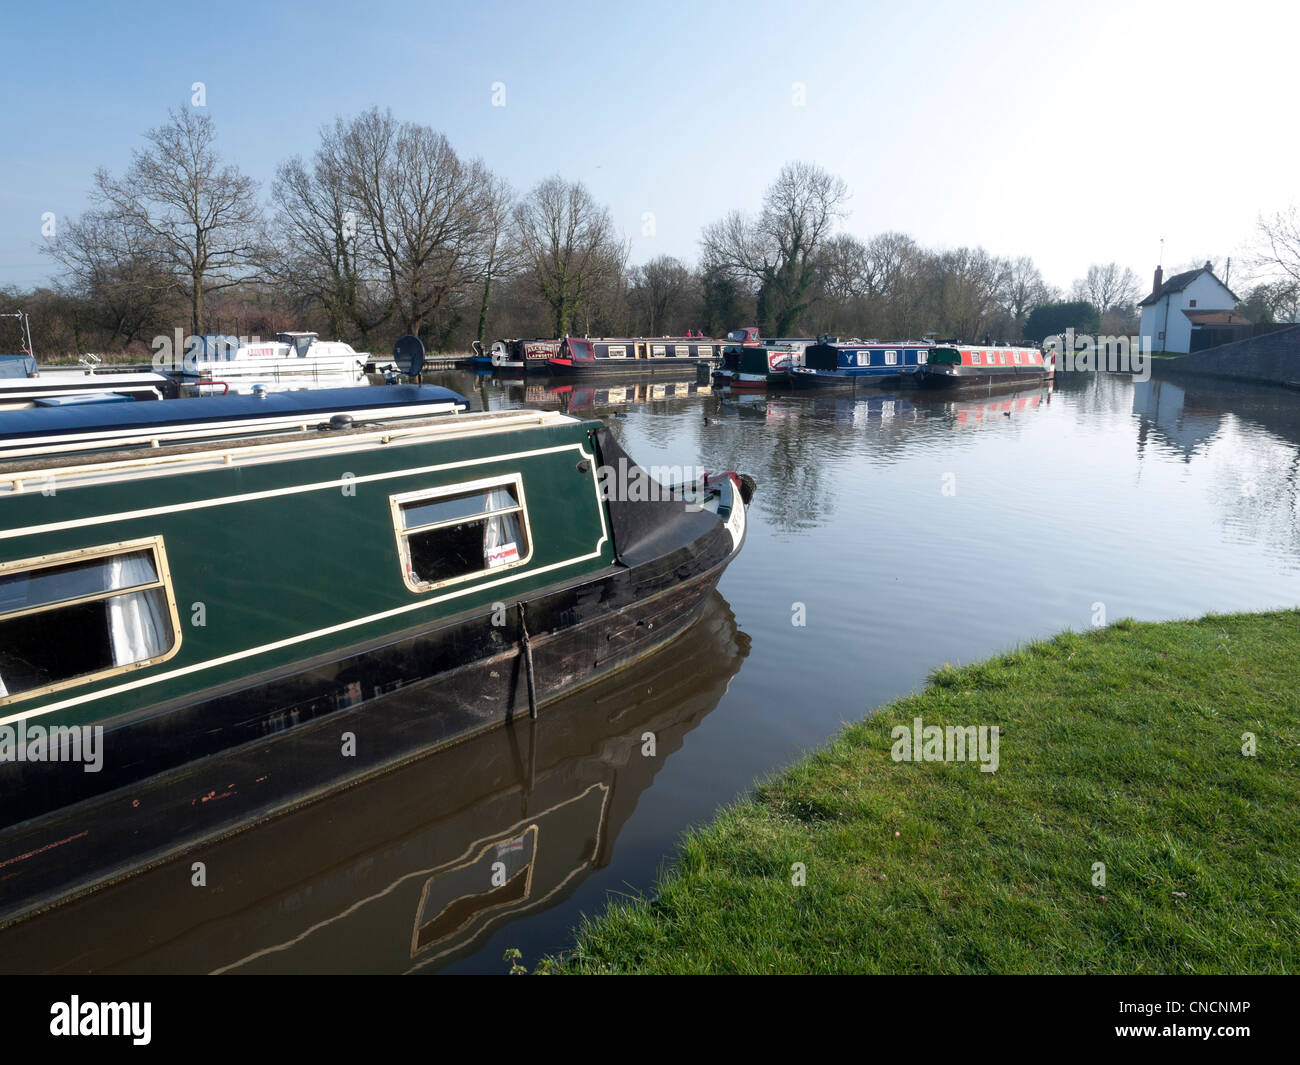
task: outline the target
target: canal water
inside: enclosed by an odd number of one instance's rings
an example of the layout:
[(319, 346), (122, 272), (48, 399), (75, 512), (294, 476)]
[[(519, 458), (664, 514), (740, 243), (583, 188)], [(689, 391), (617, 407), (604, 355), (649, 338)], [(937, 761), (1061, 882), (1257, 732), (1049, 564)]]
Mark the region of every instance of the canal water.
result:
[(1130, 617), (1148, 621), (1300, 604), (1300, 398), (1286, 391), (1106, 375), (1065, 375), (1055, 389), (954, 400), (915, 394), (724, 396), (696, 383), (521, 383), (453, 372), (439, 379), (489, 409), (529, 406), (603, 418), (638, 463), (666, 468), (744, 471), (758, 480), (746, 544), (695, 628), (650, 659), (547, 710), (537, 723), (497, 730), (200, 850), (210, 881), (205, 889), (191, 887), (192, 853), (0, 933), (0, 969), (17, 971), (504, 972), (506, 950), (520, 949), (525, 966), (568, 945), (573, 927), (612, 897), (649, 891), (681, 832), (884, 702), (919, 688), (938, 665), (980, 659), (1033, 639)]

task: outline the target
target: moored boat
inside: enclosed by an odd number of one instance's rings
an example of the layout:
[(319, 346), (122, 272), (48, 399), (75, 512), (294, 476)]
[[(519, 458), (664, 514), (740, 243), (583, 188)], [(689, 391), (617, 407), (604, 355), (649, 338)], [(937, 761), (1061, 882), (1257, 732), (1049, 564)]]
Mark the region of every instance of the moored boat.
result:
[(185, 396), (207, 396), (362, 386), (369, 384), (367, 371), (379, 369), (370, 353), (357, 352), (344, 341), (320, 341), (315, 332), (282, 332), (272, 341), (245, 341), (240, 338), (214, 335), (193, 338), (178, 366), (168, 371)]
[(562, 342), (558, 340), (534, 340), (513, 339), (494, 341), (491, 347), (490, 360), (493, 369), (499, 372), (550, 373), (549, 360), (559, 356)]
[(711, 368), (721, 357), (722, 342), (699, 336), (648, 338), (588, 338), (568, 337), (563, 340), (559, 354), (549, 360), (550, 371), (555, 374), (572, 375), (656, 374), (694, 377), (699, 374), (701, 366)]
[(731, 384), (745, 353), (754, 349), (766, 347), (789, 353), (789, 366), (803, 366), (803, 352), (814, 340), (803, 338), (782, 338), (763, 340), (759, 328), (750, 326), (731, 331), (722, 346), (721, 364), (712, 376), (719, 386)]
[(733, 369), (718, 371), (726, 385), (733, 390), (759, 390), (771, 387), (788, 387), (789, 372), (801, 364), (803, 351), (787, 344), (766, 344), (755, 347), (745, 347), (740, 353)]
[(103, 369), (96, 355), (82, 355), (79, 369), (43, 370), (37, 365), (32, 344), (29, 317), (23, 310), (2, 313), (0, 317), (16, 319), (19, 328), (21, 352), (13, 355), (0, 355), (0, 411), (95, 403), (164, 399), (176, 391), (166, 377), (156, 373)]
[[(634, 465), (601, 423), (536, 410), (468, 413), (465, 399), (430, 385), (368, 388), (14, 413), (0, 427), (0, 774), (2, 827), (126, 786), (152, 775), (253, 742), (421, 682), (432, 682), (410, 735), (434, 745), (525, 714), (645, 654), (687, 628), (744, 541), (750, 483), (728, 473), (669, 488)], [(78, 772), (50, 757), (52, 735), (71, 745), (98, 728), (105, 757), (97, 772)], [(39, 738), (45, 757), (13, 757)]]
[(918, 379), (921, 387), (932, 389), (997, 388), (1020, 388), (1043, 382), (1049, 377), (1050, 364), (1045, 364), (1042, 352), (1035, 348), (1016, 346), (970, 346), (938, 345), (931, 351), (929, 359)]
[(869, 387), (897, 387), (910, 383), (926, 364), (933, 346), (926, 341), (854, 341), (844, 342), (823, 340), (805, 349), (802, 367), (792, 367), (789, 373), (790, 387), (800, 389)]

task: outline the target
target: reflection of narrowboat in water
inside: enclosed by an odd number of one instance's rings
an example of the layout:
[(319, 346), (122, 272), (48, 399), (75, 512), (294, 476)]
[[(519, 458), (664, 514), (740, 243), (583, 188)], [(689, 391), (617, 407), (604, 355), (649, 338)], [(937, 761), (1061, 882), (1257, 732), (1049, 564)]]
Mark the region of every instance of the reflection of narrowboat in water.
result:
[(1051, 366), (1038, 349), (1023, 347), (976, 347), (941, 345), (932, 350), (928, 361), (918, 380), (921, 387), (934, 389), (995, 388), (1023, 388), (1047, 380)]
[(1039, 408), (1048, 392), (1035, 386), (1032, 391), (979, 400), (967, 400), (954, 402), (945, 405), (954, 417), (955, 426), (962, 428), (973, 428), (995, 421), (1000, 422), (1005, 417), (1031, 413)]
[(698, 337), (626, 338), (584, 338), (568, 337), (563, 341), (559, 355), (550, 360), (550, 372), (565, 375), (600, 375), (655, 374), (697, 377), (701, 366), (709, 368), (721, 357), (722, 342)]
[(564, 412), (585, 411), (602, 408), (647, 403), (691, 396), (707, 396), (713, 393), (712, 386), (697, 381), (673, 380), (629, 382), (619, 384), (551, 384), (546, 391), (550, 398), (560, 400)]
[(920, 341), (895, 341), (891, 342), (822, 342), (809, 346), (804, 353), (803, 367), (793, 367), (789, 374), (791, 388), (800, 389), (897, 387), (912, 382), (927, 363), (933, 345)]
[[(71, 902), (0, 931), (0, 969), (16, 972), (292, 972), (315, 971), (388, 972), (434, 968), (471, 953), (506, 923), (557, 906), (594, 872), (610, 864), (616, 839), (665, 761), (718, 703), (749, 648), (724, 600), (716, 593), (707, 600), (690, 640), (653, 653), (620, 673), (559, 701), (535, 722), (525, 717), (327, 796), (320, 801), (212, 842)], [(249, 753), (215, 759), (190, 784), (196, 796), (213, 781), (235, 796), (199, 804), (197, 814), (164, 807), (152, 830), (161, 834), (183, 815), (215, 823), (221, 811), (286, 773), (306, 781), (338, 772), (338, 726), (320, 721), (304, 731), (305, 745), (283, 735)], [(377, 742), (402, 742), (403, 723), (418, 715), (428, 688), (417, 686), (341, 716), (339, 724)], [(10, 866), (73, 864), (88, 857), (83, 837)], [(205, 862), (209, 890), (192, 888), (190, 862)], [(110, 821), (104, 829), (128, 851), (136, 841)], [(147, 803), (157, 798), (158, 784), (138, 796)], [(646, 732), (654, 734), (654, 753), (646, 754)]]
[[(429, 744), (502, 723), (616, 669), (687, 628), (744, 540), (749, 486), (725, 473), (672, 494), (633, 464), (601, 423), (530, 410), (470, 414), (461, 396), (429, 385), (378, 388), (12, 412), (0, 432), (0, 723), (29, 738), (54, 726), (103, 726), (106, 757), (99, 772), (71, 772), (60, 761), (0, 761), (0, 829), (435, 677), (427, 708), (409, 727)], [(603, 469), (618, 470), (613, 492)]]

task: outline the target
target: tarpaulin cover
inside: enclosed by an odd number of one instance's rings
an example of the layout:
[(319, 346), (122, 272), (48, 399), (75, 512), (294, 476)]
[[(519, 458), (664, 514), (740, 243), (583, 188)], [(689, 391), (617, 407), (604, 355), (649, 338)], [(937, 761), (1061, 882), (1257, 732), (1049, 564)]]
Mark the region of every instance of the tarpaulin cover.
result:
[(26, 378), (31, 374), (36, 372), (36, 361), (31, 355), (0, 355), (0, 378)]
[(668, 492), (646, 471), (633, 462), (607, 428), (601, 427), (595, 436), (603, 471), (602, 482), (608, 486), (607, 497), (616, 557), (625, 565), (634, 566), (668, 554), (694, 541), (714, 528), (720, 519), (712, 512), (689, 508), (685, 501), (667, 499)]

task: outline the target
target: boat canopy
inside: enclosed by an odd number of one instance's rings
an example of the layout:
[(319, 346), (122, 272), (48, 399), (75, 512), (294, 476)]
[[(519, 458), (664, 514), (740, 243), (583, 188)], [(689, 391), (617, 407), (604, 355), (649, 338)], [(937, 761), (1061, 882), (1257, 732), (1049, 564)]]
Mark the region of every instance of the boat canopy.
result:
[(804, 353), (804, 366), (810, 369), (825, 371), (840, 369), (839, 356), (840, 349), (835, 345), (823, 343), (809, 346)]
[(741, 373), (757, 375), (764, 375), (772, 372), (768, 349), (762, 348), (746, 347), (740, 354), (737, 370)]

